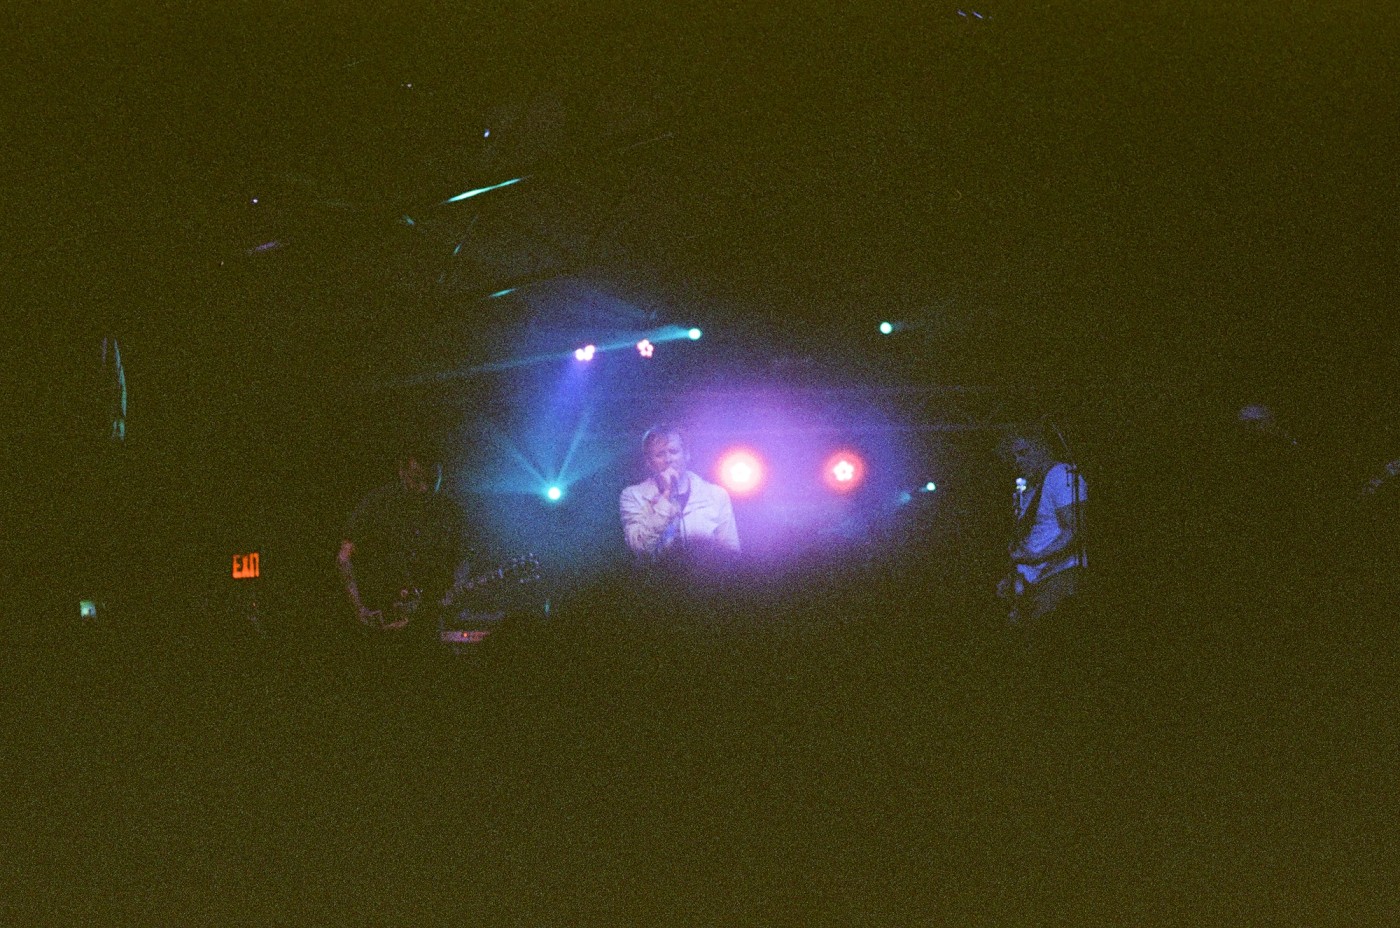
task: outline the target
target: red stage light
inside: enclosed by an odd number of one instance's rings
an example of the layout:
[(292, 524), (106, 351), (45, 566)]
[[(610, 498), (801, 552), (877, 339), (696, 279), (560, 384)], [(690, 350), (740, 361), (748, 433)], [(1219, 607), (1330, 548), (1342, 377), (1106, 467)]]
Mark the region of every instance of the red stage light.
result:
[(742, 496), (754, 493), (761, 487), (764, 477), (764, 467), (761, 457), (746, 448), (732, 449), (721, 456), (716, 468), (719, 482), (732, 494)]
[(837, 492), (850, 492), (862, 483), (865, 473), (865, 464), (860, 456), (849, 450), (841, 450), (829, 456), (823, 468), (823, 480), (829, 488)]

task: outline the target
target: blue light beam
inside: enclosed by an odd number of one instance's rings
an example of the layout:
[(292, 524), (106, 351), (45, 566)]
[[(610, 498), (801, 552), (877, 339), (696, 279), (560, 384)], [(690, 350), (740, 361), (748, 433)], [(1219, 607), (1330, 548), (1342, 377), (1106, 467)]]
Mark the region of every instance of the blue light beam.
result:
[(575, 454), (583, 438), (590, 426), (594, 407), (590, 402), (583, 410), (578, 423), (571, 437), (570, 444), (566, 452), (559, 470), (560, 480), (569, 481), (570, 468)]
[(526, 178), (518, 177), (492, 185), (467, 191), (443, 201), (444, 204), (455, 203), (495, 190), (503, 188), (520, 182)]

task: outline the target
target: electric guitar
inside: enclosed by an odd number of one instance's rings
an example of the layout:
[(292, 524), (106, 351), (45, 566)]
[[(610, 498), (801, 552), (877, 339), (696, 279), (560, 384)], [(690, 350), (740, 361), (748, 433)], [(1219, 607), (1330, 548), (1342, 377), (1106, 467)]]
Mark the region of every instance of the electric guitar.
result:
[(406, 627), (420, 612), (432, 611), (447, 614), (457, 606), (457, 600), (466, 594), (497, 586), (521, 587), (540, 580), (540, 561), (531, 553), (507, 561), (487, 572), (459, 582), (430, 607), (425, 604), (421, 588), (412, 584), (402, 586), (394, 601), (384, 611), (384, 629), (392, 631)]
[(1360, 494), (1363, 497), (1375, 496), (1380, 489), (1400, 474), (1400, 457), (1387, 463), (1381, 471), (1373, 475), (1361, 489)]
[(1030, 586), (1014, 565), (1006, 576), (998, 585), (998, 594), (1006, 603), (1007, 619), (1011, 624), (1016, 624), (1023, 618), (1022, 613), (1023, 599)]

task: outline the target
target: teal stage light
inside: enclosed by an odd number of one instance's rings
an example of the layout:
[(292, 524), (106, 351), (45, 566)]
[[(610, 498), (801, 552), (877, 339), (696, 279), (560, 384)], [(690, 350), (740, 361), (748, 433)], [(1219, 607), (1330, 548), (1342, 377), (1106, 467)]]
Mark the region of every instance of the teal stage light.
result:
[(557, 502), (562, 499), (563, 493), (562, 489), (558, 486), (550, 486), (545, 493), (546, 498), (552, 502)]
[(690, 340), (699, 340), (702, 336), (702, 331), (698, 328), (690, 328), (687, 334)]
[(478, 196), (482, 194), (518, 183), (524, 179), (523, 177), (518, 177), (495, 184), (467, 191), (447, 199), (443, 203), (454, 203)]
[(881, 334), (886, 335), (892, 334), (894, 330), (894, 325), (887, 321), (882, 321), (879, 325), (879, 330)]

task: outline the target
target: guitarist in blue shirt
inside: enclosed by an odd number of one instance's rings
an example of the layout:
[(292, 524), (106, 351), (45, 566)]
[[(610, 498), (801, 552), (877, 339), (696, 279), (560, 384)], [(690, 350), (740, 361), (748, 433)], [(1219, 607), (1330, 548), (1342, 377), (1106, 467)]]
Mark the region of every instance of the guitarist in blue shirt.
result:
[(999, 453), (1015, 467), (1019, 478), (1015, 497), (1015, 525), (1008, 551), (1013, 570), (998, 584), (998, 595), (1011, 600), (1013, 620), (1037, 620), (1056, 610), (1080, 591), (1082, 573), (1088, 563), (1084, 542), (1084, 507), (1087, 500), (1087, 485), (1075, 466), (1055, 460), (1048, 444), (1037, 435), (1014, 435), (1003, 442)]

